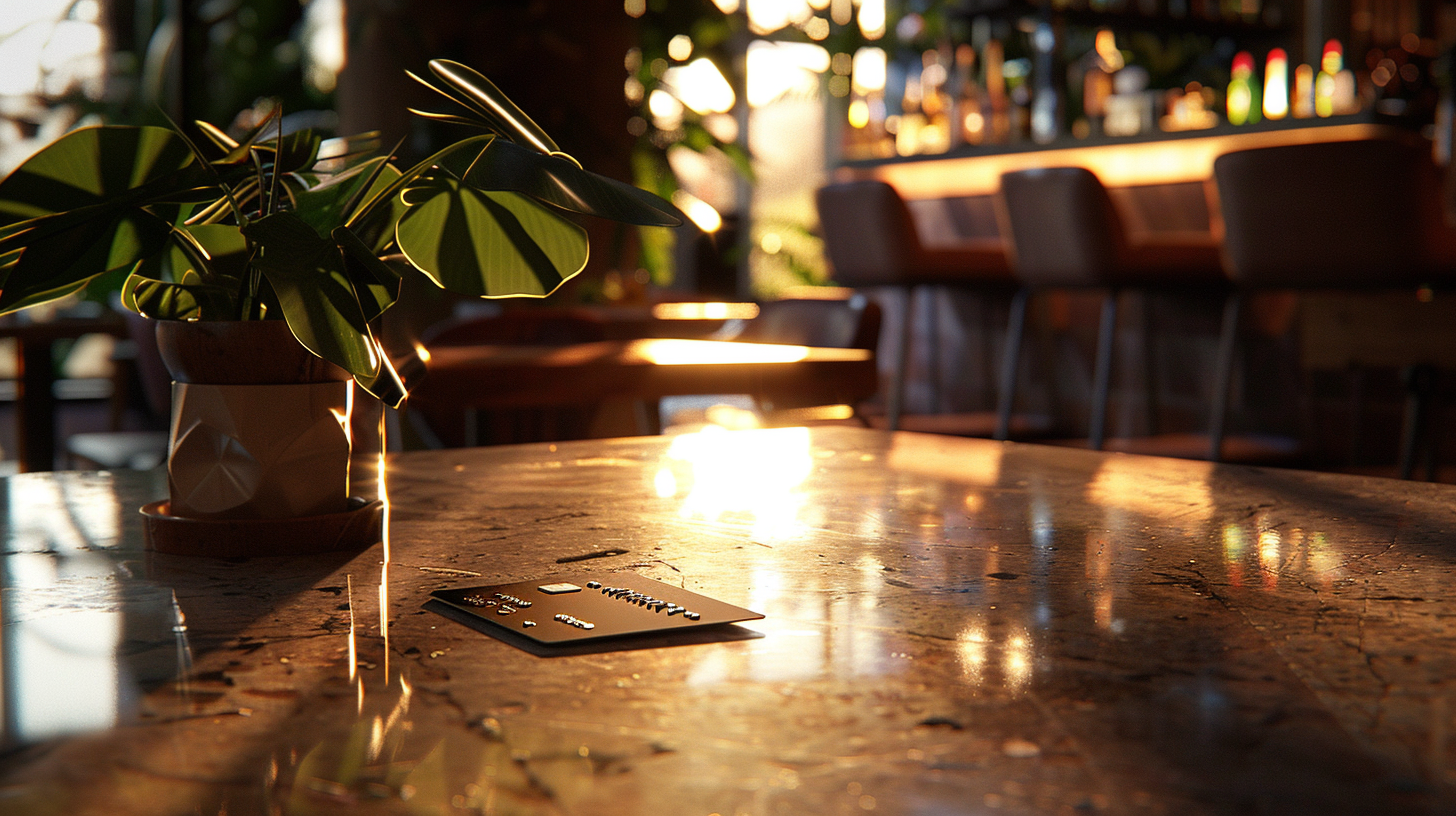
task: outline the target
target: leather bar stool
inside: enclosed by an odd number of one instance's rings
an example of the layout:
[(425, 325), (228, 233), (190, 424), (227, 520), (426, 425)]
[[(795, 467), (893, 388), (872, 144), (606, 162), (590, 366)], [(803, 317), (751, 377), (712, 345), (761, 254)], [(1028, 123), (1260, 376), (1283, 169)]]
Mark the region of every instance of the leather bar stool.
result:
[(1226, 287), (1227, 282), (1220, 265), (1218, 247), (1211, 236), (1193, 240), (1182, 235), (1158, 241), (1154, 236), (1131, 237), (1110, 195), (1093, 172), (1081, 167), (1046, 167), (1003, 173), (1000, 200), (1005, 233), (1010, 237), (1013, 267), (1022, 286), (1013, 303), (1011, 323), (1001, 375), (1002, 382), (996, 439), (1007, 439), (1020, 362), (1020, 351), (1028, 301), (1034, 292), (1051, 289), (1103, 289), (1090, 407), (1088, 445), (1095, 450), (1103, 448), (1119, 297), (1123, 289), (1163, 290)]
[[(1440, 172), (1430, 157), (1430, 148), (1415, 141), (1394, 138), (1261, 148), (1224, 154), (1215, 161), (1214, 172), (1223, 224), (1225, 265), (1236, 287), (1226, 302), (1212, 409), (1211, 457), (1219, 455), (1228, 409), (1228, 397), (1242, 302), (1246, 294), (1261, 290), (1364, 292), (1414, 290), (1424, 285), (1450, 286), (1456, 266), (1456, 233), (1443, 219)], [(1408, 415), (1400, 457), (1401, 476), (1411, 476), (1418, 430)], [(1350, 363), (1392, 362), (1388, 354), (1376, 361), (1376, 350), (1340, 349)], [(1421, 407), (1419, 369), (1411, 369), (1408, 412)], [(1404, 365), (1420, 367), (1434, 362), (1419, 356), (1429, 352), (1410, 348)], [(1353, 337), (1336, 337), (1340, 346), (1357, 342)], [(1332, 349), (1305, 349), (1329, 356)]]
[(816, 198), (822, 234), (834, 281), (848, 287), (896, 287), (905, 289), (904, 309), (901, 317), (899, 347), (894, 359), (888, 403), (888, 423), (891, 431), (899, 428), (904, 410), (905, 382), (913, 333), (913, 308), (917, 289), (942, 286), (1008, 290), (1014, 285), (1003, 241), (999, 237), (962, 240), (952, 245), (929, 247), (920, 239), (909, 207), (890, 184), (873, 179), (828, 184), (817, 191)]

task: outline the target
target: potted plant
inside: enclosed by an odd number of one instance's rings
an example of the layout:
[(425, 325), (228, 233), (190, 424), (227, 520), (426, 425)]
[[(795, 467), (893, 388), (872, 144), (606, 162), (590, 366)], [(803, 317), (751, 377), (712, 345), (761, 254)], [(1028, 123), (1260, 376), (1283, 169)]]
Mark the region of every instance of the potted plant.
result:
[(411, 167), (397, 168), (372, 134), (328, 140), (308, 129), (285, 134), (277, 111), (237, 139), (203, 122), (196, 129), (106, 126), (77, 129), (44, 148), (0, 182), (0, 315), (67, 297), (111, 276), (120, 277), (123, 306), (157, 320), (158, 338), (174, 381), (169, 515), (197, 519), (320, 516), (347, 510), (348, 411), (353, 386), (397, 408), (407, 390), (370, 324), (398, 300), (405, 276), (421, 276), (451, 292), (488, 298), (545, 297), (583, 268), (589, 251), (585, 231), (570, 218), (578, 213), (649, 227), (681, 224), (676, 208), (648, 192), (585, 170), (486, 78), (458, 62), (431, 61), (432, 81), (410, 74), (454, 105), (452, 113), (412, 112), (477, 130)]

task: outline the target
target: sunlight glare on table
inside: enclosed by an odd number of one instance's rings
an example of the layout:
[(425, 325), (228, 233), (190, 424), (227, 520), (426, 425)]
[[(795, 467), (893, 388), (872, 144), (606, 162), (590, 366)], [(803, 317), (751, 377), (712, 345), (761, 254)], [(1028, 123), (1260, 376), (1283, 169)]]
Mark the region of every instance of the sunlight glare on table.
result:
[(656, 339), (645, 342), (643, 355), (655, 365), (747, 364), (786, 363), (801, 361), (808, 357), (810, 349), (806, 346), (665, 339)]

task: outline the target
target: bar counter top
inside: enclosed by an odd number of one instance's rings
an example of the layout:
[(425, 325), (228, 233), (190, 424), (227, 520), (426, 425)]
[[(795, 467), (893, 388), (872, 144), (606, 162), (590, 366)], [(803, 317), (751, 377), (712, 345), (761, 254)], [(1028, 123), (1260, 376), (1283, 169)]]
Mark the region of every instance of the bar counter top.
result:
[[(146, 553), (137, 508), (166, 489), (160, 473), (27, 473), (0, 481), (4, 570), (0, 592), (1, 812), (8, 814), (496, 813), (531, 814), (1320, 814), (1456, 812), (1452, 751), (1456, 657), (1456, 487), (847, 428), (784, 429), (396, 454), (387, 461), (387, 540), (361, 552), (294, 558), (225, 560)], [(675, 640), (646, 639), (548, 657), (524, 651), (422, 608), (431, 590), (632, 572), (762, 613), (761, 619)]]

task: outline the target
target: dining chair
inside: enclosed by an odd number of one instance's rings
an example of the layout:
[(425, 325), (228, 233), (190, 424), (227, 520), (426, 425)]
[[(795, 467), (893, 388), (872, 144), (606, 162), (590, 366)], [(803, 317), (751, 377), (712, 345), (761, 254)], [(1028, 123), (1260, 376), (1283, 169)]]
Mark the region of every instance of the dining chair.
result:
[(1102, 449), (1105, 439), (1120, 295), (1130, 288), (1146, 292), (1217, 291), (1228, 286), (1220, 264), (1218, 247), (1211, 237), (1179, 234), (1167, 239), (1154, 234), (1132, 235), (1104, 185), (1093, 172), (1083, 167), (1065, 166), (1027, 169), (1001, 175), (1000, 210), (1011, 249), (1012, 267), (1021, 286), (1013, 301), (1002, 367), (996, 438), (1007, 439), (1021, 364), (1020, 357), (1029, 300), (1034, 294), (1059, 289), (1102, 291), (1089, 409), (1088, 447)]
[[(914, 318), (917, 293), (930, 293), (940, 286), (999, 293), (1015, 288), (1002, 238), (959, 239), (954, 242), (930, 244), (921, 237), (909, 207), (892, 185), (875, 179), (829, 183), (815, 192), (821, 232), (834, 283), (857, 289), (887, 287), (901, 290), (903, 306), (899, 315), (899, 335), (890, 367), (891, 377), (887, 397), (887, 421), (891, 431), (900, 428), (905, 411), (906, 385), (915, 329)], [(932, 360), (938, 359), (940, 338), (934, 324), (928, 330)]]
[[(1405, 137), (1280, 146), (1239, 151), (1220, 156), (1214, 163), (1226, 269), (1234, 285), (1225, 304), (1211, 412), (1210, 457), (1219, 455), (1229, 411), (1229, 397), (1244, 303), (1252, 293), (1264, 291), (1339, 292), (1365, 297), (1381, 292), (1415, 293), (1419, 287), (1445, 288), (1456, 282), (1456, 231), (1445, 221), (1441, 195), (1442, 179), (1426, 145)], [(1381, 350), (1354, 342), (1359, 332), (1343, 336), (1327, 334), (1303, 350), (1306, 357), (1334, 365), (1398, 364), (1406, 367), (1407, 415), (1399, 455), (1400, 474), (1411, 477), (1421, 430), (1417, 421), (1429, 395), (1427, 376), (1441, 361), (1442, 351), (1421, 343), (1381, 344)]]

